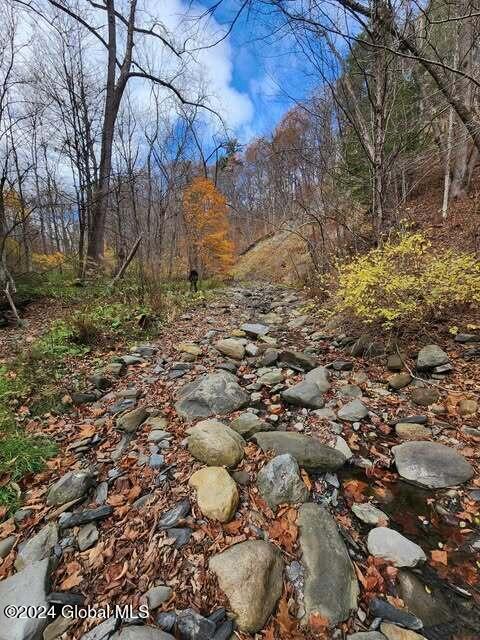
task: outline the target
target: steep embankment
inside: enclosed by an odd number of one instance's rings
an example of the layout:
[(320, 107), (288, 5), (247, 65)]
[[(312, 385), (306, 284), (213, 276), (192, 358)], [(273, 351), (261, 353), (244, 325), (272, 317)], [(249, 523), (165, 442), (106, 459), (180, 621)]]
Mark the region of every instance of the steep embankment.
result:
[(260, 240), (256, 244), (241, 255), (234, 269), (234, 274), (238, 279), (249, 280), (253, 279), (290, 284), (302, 280), (311, 268), (311, 261), (305, 241), (295, 233), (284, 231)]

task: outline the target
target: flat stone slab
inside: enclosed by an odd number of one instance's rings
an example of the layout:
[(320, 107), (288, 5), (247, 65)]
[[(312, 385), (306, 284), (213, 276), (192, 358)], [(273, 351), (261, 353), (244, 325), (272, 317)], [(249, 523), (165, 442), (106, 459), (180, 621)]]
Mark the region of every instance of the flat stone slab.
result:
[(273, 450), (278, 455), (288, 453), (292, 455), (297, 461), (299, 465), (309, 469), (313, 469), (324, 472), (335, 471), (344, 465), (346, 458), (344, 454), (337, 450), (321, 443), (313, 437), (297, 433), (276, 431), (278, 432), (260, 432), (254, 435), (253, 438), (263, 451)]
[(0, 640), (40, 640), (44, 629), (52, 619), (38, 617), (28, 618), (14, 617), (9, 619), (5, 614), (5, 607), (12, 605), (16, 607), (44, 607), (48, 608), (47, 599), (49, 576), (49, 558), (40, 561), (31, 563), (23, 570), (5, 579), (0, 582)]
[(251, 337), (255, 338), (257, 337), (266, 335), (270, 330), (268, 326), (258, 323), (245, 323), (240, 326), (241, 330)]
[(424, 441), (414, 441), (401, 444), (392, 448), (398, 472), (402, 478), (418, 485), (432, 489), (452, 487), (468, 481), (474, 475), (474, 469), (462, 455), (453, 449), (442, 444)]
[(221, 370), (211, 374), (206, 374), (187, 384), (178, 391), (175, 409), (180, 416), (188, 420), (199, 418), (206, 418), (215, 415), (224, 415), (248, 405), (251, 396), (239, 385), (235, 376), (229, 372)]
[(305, 615), (302, 622), (306, 625), (311, 614), (317, 613), (329, 620), (329, 626), (333, 626), (347, 619), (352, 610), (356, 609), (359, 592), (358, 584), (354, 568), (345, 545), (333, 518), (325, 508), (313, 503), (307, 503), (300, 507), (297, 520), (300, 530), (300, 546), (302, 553), (302, 563), (305, 568), (305, 580), (304, 593)]

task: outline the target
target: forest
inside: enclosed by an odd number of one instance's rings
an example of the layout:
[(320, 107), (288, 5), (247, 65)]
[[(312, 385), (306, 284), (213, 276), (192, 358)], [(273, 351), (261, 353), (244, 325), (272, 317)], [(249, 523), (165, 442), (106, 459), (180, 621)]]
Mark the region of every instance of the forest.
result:
[(0, 640), (478, 640), (480, 635), (480, 2), (473, 0), (195, 0), (0, 0)]

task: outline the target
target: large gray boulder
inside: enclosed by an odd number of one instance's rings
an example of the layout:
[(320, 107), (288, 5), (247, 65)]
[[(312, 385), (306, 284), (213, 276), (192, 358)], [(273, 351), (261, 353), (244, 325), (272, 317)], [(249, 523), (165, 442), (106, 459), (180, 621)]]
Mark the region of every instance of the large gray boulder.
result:
[(189, 434), (187, 444), (189, 452), (198, 460), (210, 466), (219, 466), (234, 467), (243, 459), (245, 442), (243, 438), (235, 431), (217, 420), (212, 419), (202, 421), (187, 430)]
[(422, 370), (431, 369), (449, 362), (449, 358), (446, 352), (439, 346), (434, 344), (430, 344), (422, 348), (419, 353), (417, 359), (417, 369)]
[(229, 426), (240, 435), (245, 438), (248, 438), (261, 431), (267, 431), (274, 428), (271, 423), (268, 423), (261, 419), (255, 414), (247, 411), (240, 415), (232, 421), (231, 421)]
[(369, 532), (367, 540), (367, 546), (371, 555), (382, 558), (393, 563), (397, 567), (414, 567), (426, 561), (426, 555), (420, 546), (411, 541), (395, 530), (385, 527), (376, 527)]
[(15, 562), (15, 568), (19, 571), (31, 564), (49, 557), (52, 550), (55, 546), (58, 540), (58, 529), (56, 524), (52, 522), (48, 524), (44, 527), (21, 547), (17, 555)]
[(315, 383), (319, 390), (319, 391), (323, 393), (329, 390), (331, 386), (329, 380), (329, 372), (324, 366), (319, 366), (307, 372), (305, 376), (305, 381)]
[(401, 444), (392, 448), (397, 469), (401, 477), (415, 484), (433, 489), (451, 487), (461, 484), (469, 480), (474, 475), (474, 469), (462, 455), (453, 449), (438, 443), (423, 441), (413, 441)]
[(329, 626), (333, 626), (347, 619), (353, 609), (356, 609), (359, 589), (354, 569), (345, 545), (333, 518), (325, 508), (313, 503), (307, 503), (300, 507), (297, 521), (300, 529), (300, 546), (302, 554), (302, 563), (305, 568), (304, 602), (305, 608), (304, 624), (308, 623), (310, 615), (316, 613), (329, 620)]
[(227, 371), (218, 371), (213, 373), (204, 375), (179, 389), (175, 406), (177, 413), (182, 417), (188, 420), (199, 418), (205, 418), (215, 415), (224, 415), (248, 405), (250, 399), (248, 393), (241, 388), (235, 376)]
[(237, 340), (233, 338), (227, 338), (217, 341), (215, 344), (215, 348), (221, 353), (231, 358), (236, 360), (240, 360), (244, 357), (245, 353), (245, 348), (241, 341)]
[(282, 503), (294, 504), (306, 502), (309, 497), (309, 492), (305, 484), (301, 479), (299, 466), (294, 457), (290, 454), (282, 454), (274, 458), (263, 467), (259, 472), (257, 478), (257, 483), (260, 493), (267, 503), (273, 509)]
[(315, 383), (306, 381), (303, 381), (283, 391), (281, 395), (284, 401), (290, 404), (298, 406), (316, 409), (324, 407), (325, 402), (323, 396)]
[(310, 356), (302, 352), (298, 352), (289, 350), (283, 350), (278, 357), (278, 366), (284, 366), (302, 372), (309, 371), (315, 368), (317, 364), (316, 360)]
[(337, 414), (339, 419), (345, 420), (351, 422), (357, 422), (365, 418), (368, 414), (368, 409), (360, 400), (356, 399), (341, 407)]
[(84, 496), (93, 484), (93, 476), (91, 472), (87, 471), (71, 471), (66, 474), (57, 481), (50, 489), (47, 498), (47, 504), (50, 506), (59, 506), (80, 498)]
[(217, 575), (221, 590), (226, 594), (231, 608), (235, 615), (238, 628), (242, 631), (254, 634), (262, 629), (281, 595), (283, 587), (283, 561), (275, 546), (268, 542), (261, 540), (249, 540), (235, 545), (211, 558), (209, 564), (210, 569)]
[(29, 619), (17, 617), (9, 618), (5, 615), (5, 608), (11, 605), (17, 607), (32, 607), (36, 608), (47, 607), (47, 596), (49, 589), (49, 558), (31, 564), (21, 571), (5, 579), (0, 582), (0, 640), (41, 640), (44, 629), (51, 620), (47, 618), (34, 617)]
[(325, 472), (335, 471), (344, 465), (346, 458), (344, 454), (337, 450), (321, 443), (313, 437), (297, 433), (275, 431), (277, 432), (261, 432), (254, 435), (253, 438), (263, 451), (273, 450), (278, 455), (287, 453), (292, 455), (297, 461), (299, 465), (309, 469)]

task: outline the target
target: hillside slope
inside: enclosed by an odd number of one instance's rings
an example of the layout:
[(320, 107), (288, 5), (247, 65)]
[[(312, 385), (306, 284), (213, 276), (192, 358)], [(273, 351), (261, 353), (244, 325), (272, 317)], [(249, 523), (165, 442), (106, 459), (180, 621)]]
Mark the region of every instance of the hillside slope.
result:
[(311, 261), (306, 243), (297, 235), (291, 232), (284, 231), (267, 238), (259, 240), (256, 244), (239, 257), (238, 261), (233, 270), (234, 276), (239, 279), (254, 280), (264, 280), (289, 284), (302, 280), (311, 268)]

